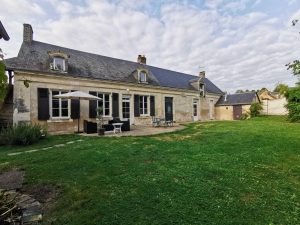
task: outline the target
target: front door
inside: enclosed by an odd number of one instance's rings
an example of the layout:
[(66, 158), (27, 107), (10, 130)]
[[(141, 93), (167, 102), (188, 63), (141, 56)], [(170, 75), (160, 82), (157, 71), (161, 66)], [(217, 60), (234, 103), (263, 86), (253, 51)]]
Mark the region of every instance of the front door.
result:
[[(122, 118), (125, 119), (130, 119), (130, 96), (123, 95), (122, 100)], [(132, 122), (131, 120), (130, 123)]]
[(173, 98), (171, 97), (165, 97), (165, 120), (168, 121), (173, 121)]
[(238, 120), (241, 119), (242, 115), (242, 106), (240, 105), (236, 105), (234, 106), (233, 107), (233, 118), (234, 120)]
[(199, 120), (198, 113), (198, 100), (194, 100), (193, 103), (193, 119), (194, 121), (198, 121)]
[(209, 119), (213, 120), (214, 118), (214, 102), (215, 101), (211, 100), (209, 102)]

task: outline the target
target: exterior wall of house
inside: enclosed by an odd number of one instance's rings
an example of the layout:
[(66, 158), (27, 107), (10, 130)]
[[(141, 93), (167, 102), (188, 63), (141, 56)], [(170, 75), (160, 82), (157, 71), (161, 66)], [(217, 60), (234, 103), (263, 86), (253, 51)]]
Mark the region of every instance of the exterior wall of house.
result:
[[(173, 121), (180, 122), (193, 121), (193, 102), (198, 101), (198, 120), (215, 119), (214, 105), (220, 97), (216, 95), (208, 95), (204, 98), (200, 97), (198, 92), (194, 91), (155, 87), (147, 85), (128, 84), (108, 81), (77, 78), (61, 75), (57, 76), (44, 74), (15, 71), (14, 111), (13, 117), (14, 123), (23, 122), (29, 122), (38, 123), (47, 126), (49, 132), (72, 132), (77, 130), (77, 119), (50, 119), (46, 121), (38, 120), (38, 88), (46, 88), (54, 90), (79, 90), (85, 92), (93, 91), (105, 93), (119, 93), (119, 115), (122, 120), (122, 95), (130, 96), (130, 120), (132, 124), (151, 124), (152, 118), (150, 115), (146, 116), (134, 117), (134, 95), (140, 95), (155, 96), (155, 116), (165, 118), (165, 97), (173, 97)], [(83, 120), (96, 120), (89, 118), (89, 100), (81, 100), (80, 105), (80, 129), (83, 130)], [(29, 81), (29, 87), (24, 86), (24, 80)], [(210, 114), (210, 101), (213, 106)], [(105, 120), (109, 120), (113, 117), (105, 117)], [(148, 101), (148, 110), (150, 113), (150, 105)], [(110, 107), (110, 112), (112, 112), (112, 103)]]
[(216, 119), (219, 120), (233, 120), (233, 106), (217, 106), (216, 109)]
[[(233, 114), (233, 106), (218, 106), (215, 108), (216, 112), (216, 119), (219, 120), (232, 120), (234, 119)], [(242, 105), (242, 114), (244, 114), (249, 113), (251, 105)]]

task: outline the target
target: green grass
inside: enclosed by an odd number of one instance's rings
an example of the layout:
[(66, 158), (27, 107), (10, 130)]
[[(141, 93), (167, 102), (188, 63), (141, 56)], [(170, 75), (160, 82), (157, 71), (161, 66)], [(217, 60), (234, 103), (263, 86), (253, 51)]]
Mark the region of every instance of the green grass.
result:
[(173, 133), (148, 137), (130, 137), (114, 138), (82, 137), (83, 142), (39, 152), (29, 153), (7, 157), (7, 153), (49, 146), (80, 138), (76, 135), (54, 136), (36, 145), (24, 148), (0, 147), (0, 170), (6, 170), (12, 167), (24, 168), (26, 172), (26, 181), (29, 185), (42, 184), (60, 185), (62, 192), (54, 207), (45, 217), (45, 223), (52, 221), (56, 224), (111, 224), (142, 224), (178, 224), (182, 225), (187, 224), (254, 225), (300, 224), (300, 123), (288, 123), (283, 117), (261, 117), (245, 121), (211, 122), (189, 124), (185, 130)]

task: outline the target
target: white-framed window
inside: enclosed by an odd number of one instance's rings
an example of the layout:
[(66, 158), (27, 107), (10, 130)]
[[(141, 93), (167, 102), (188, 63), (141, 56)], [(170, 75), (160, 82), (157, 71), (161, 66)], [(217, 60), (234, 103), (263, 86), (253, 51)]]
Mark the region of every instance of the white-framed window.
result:
[(103, 111), (103, 116), (107, 116), (107, 117), (111, 116), (111, 97), (109, 93), (97, 93), (97, 97), (101, 98), (103, 100), (99, 100), (98, 103), (97, 107), (102, 107)]
[(64, 71), (65, 71), (65, 59), (61, 57), (54, 57), (53, 60), (53, 70)]
[(205, 87), (204, 83), (199, 83), (199, 90), (200, 96), (203, 96), (204, 98), (205, 94)]
[(139, 74), (139, 82), (143, 83), (147, 83), (147, 73), (144, 71), (140, 71)]
[(140, 111), (140, 115), (146, 115), (150, 114), (148, 112), (149, 110), (148, 111), (149, 106), (148, 108), (149, 103), (148, 105), (149, 96), (139, 96), (139, 100), (140, 108), (139, 106)]
[(50, 112), (51, 118), (70, 118), (70, 100), (66, 99), (58, 98), (53, 97), (53, 96), (61, 94), (67, 93), (70, 91), (58, 90), (51, 90), (51, 103)]
[(123, 96), (122, 99), (122, 117), (125, 119), (130, 118), (130, 96)]

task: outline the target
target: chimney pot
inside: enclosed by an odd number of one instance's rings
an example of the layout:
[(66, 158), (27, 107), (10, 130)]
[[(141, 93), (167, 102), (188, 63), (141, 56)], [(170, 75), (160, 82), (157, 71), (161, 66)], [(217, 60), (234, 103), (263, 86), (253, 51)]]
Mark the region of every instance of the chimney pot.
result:
[(144, 55), (138, 55), (138, 57), (137, 62), (142, 64), (146, 64), (146, 56)]
[(33, 30), (31, 25), (29, 24), (23, 24), (23, 42), (30, 43), (32, 42), (33, 38)]
[(199, 77), (201, 78), (205, 78), (205, 71), (201, 71), (200, 73), (199, 71)]

